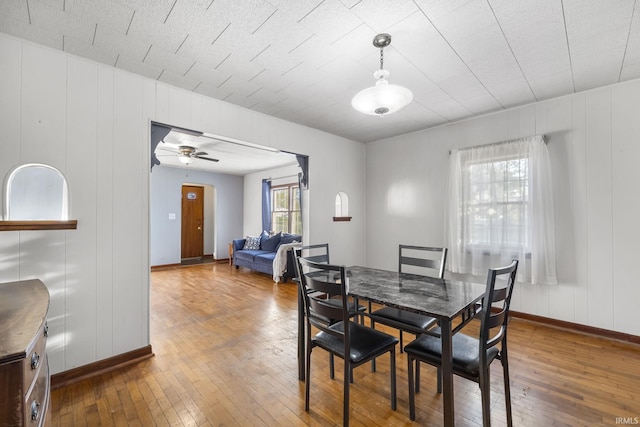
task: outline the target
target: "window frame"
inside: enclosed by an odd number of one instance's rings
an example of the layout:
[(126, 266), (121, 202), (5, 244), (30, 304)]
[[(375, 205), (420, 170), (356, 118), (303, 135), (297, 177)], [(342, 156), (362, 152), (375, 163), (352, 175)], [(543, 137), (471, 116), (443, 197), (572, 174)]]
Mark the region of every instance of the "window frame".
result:
[[(296, 203), (295, 190), (300, 191), (299, 183), (291, 183), (287, 184), (276, 185), (271, 187), (271, 228), (274, 233), (285, 232), (291, 234), (301, 234), (301, 229), (299, 233), (292, 230), (293, 220), (292, 222), (293, 215), (297, 213), (301, 222), (301, 216), (300, 201), (299, 196), (297, 199), (298, 209), (294, 209)], [(276, 200), (275, 192), (283, 190), (283, 189), (287, 189), (288, 205), (287, 210), (280, 209), (276, 210), (275, 206)], [(287, 230), (278, 230), (276, 227), (276, 217), (281, 213), (286, 213), (287, 221)]]

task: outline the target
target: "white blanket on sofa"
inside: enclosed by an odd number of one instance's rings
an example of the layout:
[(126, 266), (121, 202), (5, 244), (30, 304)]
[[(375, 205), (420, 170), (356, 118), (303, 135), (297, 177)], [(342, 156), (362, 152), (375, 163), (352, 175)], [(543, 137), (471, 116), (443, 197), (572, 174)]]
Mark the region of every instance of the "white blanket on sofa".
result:
[(278, 249), (273, 261), (273, 279), (277, 284), (283, 275), (286, 269), (287, 261), (287, 252), (291, 249), (302, 246), (302, 244), (298, 242), (290, 243), (281, 244)]

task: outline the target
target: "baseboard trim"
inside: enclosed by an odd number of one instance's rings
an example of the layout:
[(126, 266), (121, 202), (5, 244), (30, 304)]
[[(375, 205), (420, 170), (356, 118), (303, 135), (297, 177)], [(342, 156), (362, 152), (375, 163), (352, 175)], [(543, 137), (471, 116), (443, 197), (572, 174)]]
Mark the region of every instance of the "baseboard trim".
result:
[(511, 310), (510, 315), (515, 318), (518, 318), (565, 329), (617, 340), (634, 344), (640, 344), (640, 336), (600, 328), (561, 320), (554, 319), (546, 317), (519, 312)]
[(154, 356), (151, 345), (144, 347), (95, 362), (65, 371), (51, 376), (51, 389), (55, 389), (69, 385), (73, 383), (103, 374), (126, 366), (131, 365), (150, 358)]

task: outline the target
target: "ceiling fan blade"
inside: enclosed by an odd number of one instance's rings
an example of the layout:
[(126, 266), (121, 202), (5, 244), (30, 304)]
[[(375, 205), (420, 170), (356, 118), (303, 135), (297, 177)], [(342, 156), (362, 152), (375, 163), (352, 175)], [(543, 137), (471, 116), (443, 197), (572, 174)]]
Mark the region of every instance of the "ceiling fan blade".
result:
[(208, 155), (208, 153), (203, 151), (200, 151), (193, 154), (196, 156)]
[(206, 157), (199, 156), (195, 156), (196, 158), (209, 161), (218, 162), (219, 162), (219, 159), (210, 158)]

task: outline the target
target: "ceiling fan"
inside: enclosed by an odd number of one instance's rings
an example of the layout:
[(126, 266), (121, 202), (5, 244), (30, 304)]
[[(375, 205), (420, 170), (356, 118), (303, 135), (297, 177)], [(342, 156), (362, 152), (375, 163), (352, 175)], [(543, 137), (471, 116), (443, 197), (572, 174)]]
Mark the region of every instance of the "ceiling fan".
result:
[[(173, 152), (172, 156), (173, 155), (177, 155), (180, 162), (185, 164), (189, 164), (195, 159), (207, 160), (208, 161), (217, 162), (220, 160), (215, 158), (205, 157), (209, 153), (202, 151), (196, 151), (195, 147), (184, 145), (180, 145), (180, 146), (168, 148), (164, 147), (159, 147), (160, 149)], [(164, 156), (161, 153), (160, 156)]]

